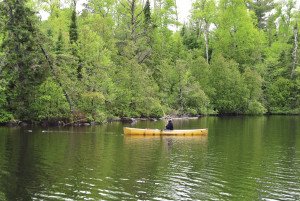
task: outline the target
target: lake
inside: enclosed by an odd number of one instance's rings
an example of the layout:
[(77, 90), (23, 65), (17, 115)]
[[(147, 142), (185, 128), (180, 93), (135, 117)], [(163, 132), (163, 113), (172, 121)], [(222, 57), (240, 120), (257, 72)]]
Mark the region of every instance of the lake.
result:
[[(117, 122), (92, 127), (14, 128), (0, 127), (0, 200), (300, 200), (300, 116), (237, 116), (235, 117), (203, 117), (199, 119), (187, 120), (174, 120), (175, 129), (209, 128), (209, 134), (205, 137), (144, 137), (124, 136), (122, 130), (123, 126), (131, 126)], [(132, 126), (143, 128), (164, 128), (165, 121), (141, 121)]]

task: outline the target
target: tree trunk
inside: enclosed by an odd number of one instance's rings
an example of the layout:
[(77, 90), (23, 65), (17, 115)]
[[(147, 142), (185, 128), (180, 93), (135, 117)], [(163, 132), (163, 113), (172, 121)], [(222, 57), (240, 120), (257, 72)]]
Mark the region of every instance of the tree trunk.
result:
[(179, 21), (178, 12), (177, 2), (178, 1), (174, 0), (175, 8), (176, 22), (176, 31), (178, 31), (178, 23), (177, 22)]
[(74, 112), (74, 108), (70, 97), (67, 92), (64, 88), (61, 82), (55, 72), (54, 65), (49, 57), (47, 53), (41, 44), (40, 43), (40, 47), (50, 68), (53, 75), (55, 79), (55, 80), (59, 85), (62, 89), (65, 97), (69, 105), (71, 114), (75, 113)]
[(209, 25), (205, 19), (204, 30), (204, 34), (205, 44), (206, 60), (208, 64), (209, 62), (209, 42), (208, 38), (209, 32)]
[(298, 51), (298, 25), (296, 24), (294, 28), (294, 48), (292, 56), (293, 54), (293, 61), (291, 75), (291, 79), (295, 78), (294, 77), (296, 67), (297, 63)]

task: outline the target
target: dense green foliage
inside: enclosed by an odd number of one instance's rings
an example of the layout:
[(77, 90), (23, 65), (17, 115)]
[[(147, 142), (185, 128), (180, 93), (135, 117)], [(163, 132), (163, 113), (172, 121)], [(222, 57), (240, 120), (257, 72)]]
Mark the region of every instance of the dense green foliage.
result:
[[(136, 117), (159, 117), (165, 115), (229, 114), (300, 113), (300, 99), (299, 32), (298, 23), (300, 14), (292, 0), (276, 4), (269, 0), (252, 1), (232, 0), (198, 0), (194, 2), (189, 22), (183, 25), (178, 22), (176, 2), (172, 0), (159, 0), (152, 6), (151, 1), (129, 0), (89, 0), (81, 12), (76, 12), (76, 0), (70, 6), (67, 2), (63, 7), (56, 1), (26, 1), (6, 0), (0, 2), (0, 123), (13, 120), (32, 121), (103, 121), (108, 118), (129, 116)], [(39, 20), (37, 13), (40, 8), (48, 11), (50, 15), (46, 21)]]

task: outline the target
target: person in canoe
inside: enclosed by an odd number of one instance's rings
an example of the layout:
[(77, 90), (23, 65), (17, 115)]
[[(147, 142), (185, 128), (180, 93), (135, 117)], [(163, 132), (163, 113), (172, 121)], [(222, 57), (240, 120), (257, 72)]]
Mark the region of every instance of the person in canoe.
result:
[(167, 125), (166, 126), (166, 130), (173, 130), (173, 124), (172, 119), (169, 119)]

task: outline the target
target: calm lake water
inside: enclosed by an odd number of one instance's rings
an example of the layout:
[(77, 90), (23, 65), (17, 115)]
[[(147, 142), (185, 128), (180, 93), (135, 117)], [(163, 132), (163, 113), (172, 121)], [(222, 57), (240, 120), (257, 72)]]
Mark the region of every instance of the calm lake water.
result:
[[(195, 120), (174, 120), (174, 128), (209, 128), (209, 133), (207, 137), (127, 137), (122, 134), (122, 128), (129, 125), (118, 123), (113, 123), (100, 126), (79, 128), (0, 128), (0, 200), (300, 200), (300, 116), (263, 116), (261, 117), (206, 117)], [(139, 122), (133, 127), (148, 128), (163, 128), (165, 122)]]

